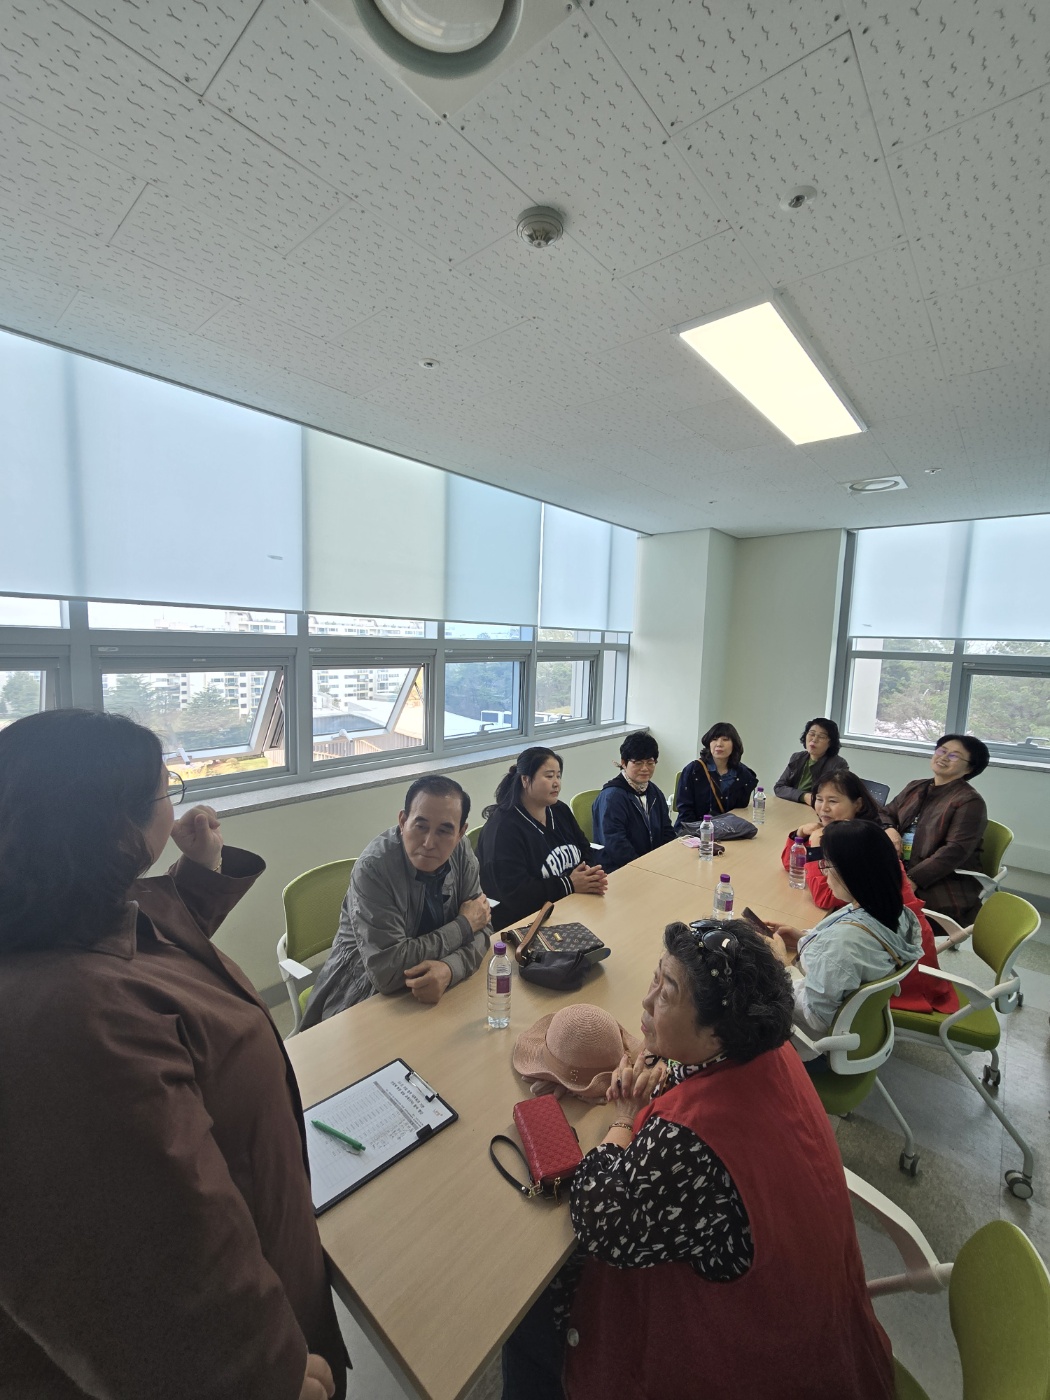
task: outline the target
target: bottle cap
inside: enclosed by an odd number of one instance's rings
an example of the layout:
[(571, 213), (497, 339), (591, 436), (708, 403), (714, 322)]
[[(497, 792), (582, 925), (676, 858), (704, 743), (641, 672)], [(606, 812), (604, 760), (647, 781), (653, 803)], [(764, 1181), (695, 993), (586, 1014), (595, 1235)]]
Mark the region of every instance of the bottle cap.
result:
[(711, 814), (707, 813), (709, 814), (705, 814), (703, 820), (706, 822), (710, 822), (712, 819)]
[(759, 785), (756, 789), (757, 792), (764, 792), (764, 790), (763, 786)]
[(496, 955), (504, 955), (507, 950), (507, 946), (505, 942), (501, 941), (496, 941), (493, 945), (494, 951)]
[(724, 872), (720, 874), (720, 882), (725, 883), (729, 883), (730, 879), (730, 875)]

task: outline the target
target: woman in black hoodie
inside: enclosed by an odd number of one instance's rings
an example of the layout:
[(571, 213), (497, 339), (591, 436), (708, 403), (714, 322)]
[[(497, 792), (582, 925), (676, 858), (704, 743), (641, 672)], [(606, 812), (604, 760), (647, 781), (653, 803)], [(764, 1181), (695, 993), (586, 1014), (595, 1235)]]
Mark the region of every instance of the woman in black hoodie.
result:
[(496, 932), (537, 911), (543, 904), (573, 893), (605, 894), (608, 879), (599, 865), (590, 866), (591, 847), (568, 806), (558, 800), (562, 776), (562, 759), (548, 748), (532, 747), (523, 751), (496, 789), (496, 803), (483, 811), (486, 820), (479, 836), (477, 848), (483, 890), (491, 899), (500, 901), (493, 911), (493, 927)]

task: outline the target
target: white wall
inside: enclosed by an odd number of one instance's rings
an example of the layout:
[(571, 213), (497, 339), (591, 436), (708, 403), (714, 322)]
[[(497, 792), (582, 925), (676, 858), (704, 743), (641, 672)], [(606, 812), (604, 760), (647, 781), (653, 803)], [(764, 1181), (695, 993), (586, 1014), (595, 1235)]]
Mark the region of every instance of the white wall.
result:
[(722, 697), (729, 637), (729, 610), (733, 587), (733, 564), (738, 542), (716, 530), (703, 530), (650, 537), (639, 541), (635, 624), (632, 638), (628, 716), (630, 723), (649, 726), (662, 746), (657, 783), (670, 797), (676, 771), (697, 756), (700, 734), (722, 715)]
[[(276, 961), (276, 942), (284, 930), (282, 888), (297, 875), (321, 863), (359, 854), (374, 836), (395, 823), (410, 779), (403, 776), (383, 780), (367, 788), (326, 797), (319, 797), (221, 818), (225, 843), (255, 852), (267, 861), (267, 870), (222, 926), (214, 942), (236, 960), (258, 989), (269, 989), (280, 982)], [(565, 801), (581, 789), (596, 788), (615, 775), (621, 734), (589, 742), (556, 744), (565, 762)], [(503, 758), (462, 768), (447, 766), (441, 770), (460, 781), (472, 799), (470, 825), (477, 825), (511, 759)], [(153, 873), (163, 872), (179, 855), (171, 842)]]

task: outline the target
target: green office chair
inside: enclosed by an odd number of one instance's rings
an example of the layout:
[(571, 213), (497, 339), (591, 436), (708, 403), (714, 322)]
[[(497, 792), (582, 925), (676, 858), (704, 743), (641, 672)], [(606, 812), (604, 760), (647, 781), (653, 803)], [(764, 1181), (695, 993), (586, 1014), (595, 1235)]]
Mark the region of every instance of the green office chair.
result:
[(678, 814), (676, 802), (679, 783), (681, 778), (682, 770), (677, 770), (675, 777), (674, 785), (669, 804), (669, 811), (673, 819), (676, 819)]
[(303, 1012), (318, 971), (306, 965), (308, 960), (317, 958), (331, 948), (338, 928), (341, 908), (356, 860), (352, 858), (334, 861), (315, 868), (297, 877), (286, 886), (283, 892), (286, 928), (277, 945), (278, 966), (293, 1009), (293, 1035), (300, 1029)]
[[(994, 974), (994, 985), (984, 990), (968, 978), (921, 965), (922, 974), (951, 982), (959, 993), (960, 1009), (952, 1014), (898, 1010), (891, 1012), (898, 1039), (920, 1043), (939, 1043), (958, 1066), (1024, 1154), (1022, 1171), (1008, 1170), (1004, 1176), (1011, 1193), (1021, 1199), (1031, 1198), (1034, 1158), (1030, 1147), (992, 1096), (1001, 1079), (997, 1049), (1002, 1034), (998, 1015), (1011, 1014), (1019, 1004), (1020, 979), (1013, 967), (1021, 947), (1040, 925), (1040, 913), (1027, 901), (1006, 891), (992, 893), (980, 909), (972, 929), (972, 948)], [(965, 1061), (975, 1051), (991, 1055), (980, 1081)], [(950, 919), (926, 912), (944, 925), (959, 928)]]
[(600, 790), (594, 789), (581, 792), (572, 797), (569, 805), (581, 829), (589, 842), (593, 841), (593, 827), (592, 806)]
[[(850, 1196), (872, 1211), (901, 1256), (904, 1273), (868, 1281), (868, 1292), (874, 1298), (905, 1292), (936, 1293), (948, 1289), (950, 1322), (956, 1340), (962, 1372), (964, 1400), (1050, 1400), (1050, 1274), (1028, 1237), (1013, 1223), (996, 1219), (976, 1231), (963, 1245), (954, 1264), (941, 1264), (916, 1224), (901, 1208), (847, 1168), (845, 1173)], [(896, 1400), (930, 1400), (925, 1389), (895, 1357)]]
[(817, 1041), (793, 1027), (792, 1040), (827, 1055), (829, 1070), (812, 1074), (812, 1080), (828, 1116), (845, 1116), (860, 1104), (874, 1086), (885, 1101), (903, 1133), (904, 1146), (899, 1159), (899, 1168), (913, 1177), (917, 1174), (919, 1158), (911, 1128), (877, 1075), (878, 1068), (891, 1056), (894, 1042), (894, 1023), (888, 1002), (899, 988), (900, 981), (916, 966), (913, 962), (879, 979), (864, 984), (846, 1000), (836, 1015), (829, 1032)]
[(477, 852), (478, 839), (482, 830), (483, 823), (468, 829), (466, 837), (473, 851)]
[(982, 903), (1001, 889), (1002, 882), (1008, 872), (1002, 858), (1014, 837), (1012, 829), (996, 821), (988, 820), (977, 856), (978, 869), (959, 870), (955, 873), (967, 875), (978, 881), (981, 887), (980, 896)]

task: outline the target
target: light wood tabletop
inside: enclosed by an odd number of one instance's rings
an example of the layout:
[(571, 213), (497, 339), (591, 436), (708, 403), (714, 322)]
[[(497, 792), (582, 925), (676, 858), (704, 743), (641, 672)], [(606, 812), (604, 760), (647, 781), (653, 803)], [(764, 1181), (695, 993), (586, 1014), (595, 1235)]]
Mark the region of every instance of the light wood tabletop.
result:
[[(556, 904), (555, 922), (582, 921), (613, 950), (574, 994), (557, 993), (514, 979), (510, 1028), (499, 1032), (487, 1029), (485, 967), (429, 1008), (404, 995), (372, 998), (287, 1041), (306, 1107), (400, 1056), (453, 1106), (460, 1120), (319, 1218), (320, 1236), (333, 1264), (337, 1292), (391, 1355), (411, 1389), (434, 1400), (453, 1400), (467, 1390), (568, 1255), (574, 1243), (568, 1209), (544, 1200), (525, 1200), (500, 1177), (487, 1158), (490, 1139), (499, 1132), (515, 1137), (511, 1108), (528, 1092), (510, 1065), (511, 1050), (517, 1037), (540, 1017), (574, 1000), (606, 1007), (635, 1037), (640, 1034), (641, 1001), (660, 955), (665, 924), (710, 915), (712, 879), (700, 872), (697, 852), (676, 842), (612, 874), (605, 898), (577, 894)], [(785, 833), (803, 816), (799, 806), (771, 800), (767, 822), (753, 841), (733, 844), (715, 865), (732, 870), (738, 910), (749, 904), (761, 918), (812, 925), (820, 917), (805, 892), (790, 891), (779, 859)], [(586, 1151), (602, 1138), (613, 1114), (604, 1106), (590, 1107), (568, 1098), (562, 1101)]]

